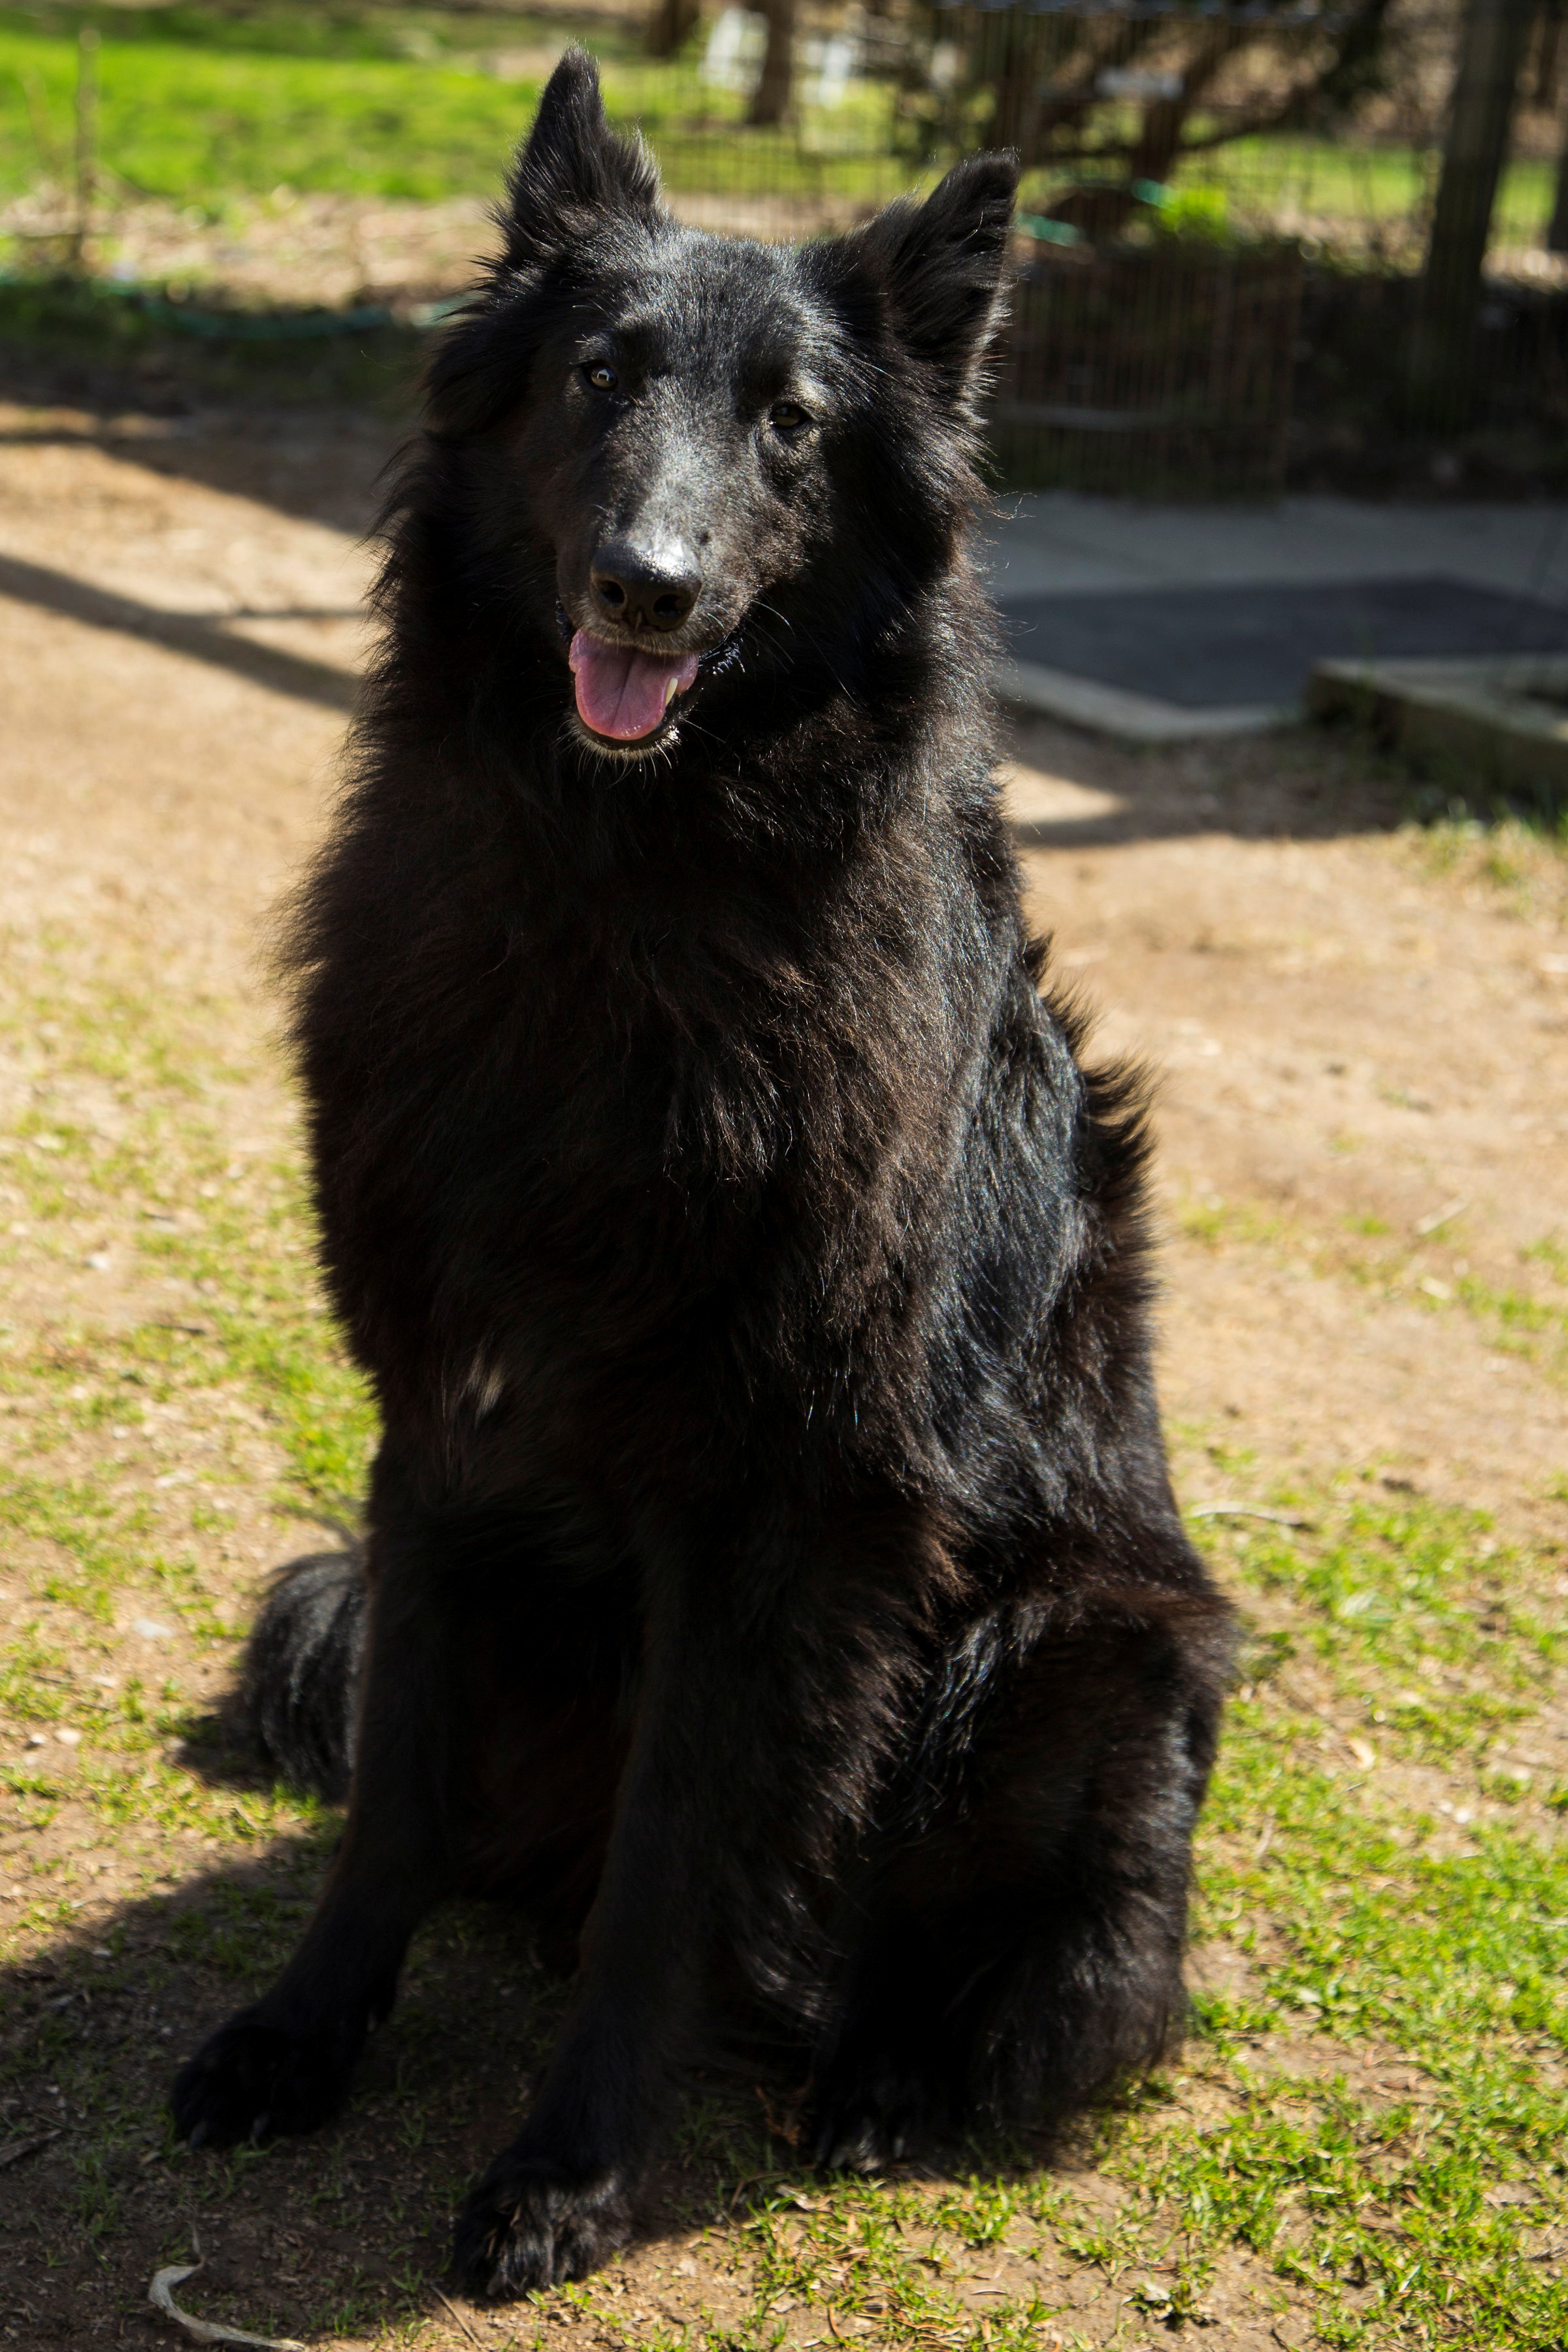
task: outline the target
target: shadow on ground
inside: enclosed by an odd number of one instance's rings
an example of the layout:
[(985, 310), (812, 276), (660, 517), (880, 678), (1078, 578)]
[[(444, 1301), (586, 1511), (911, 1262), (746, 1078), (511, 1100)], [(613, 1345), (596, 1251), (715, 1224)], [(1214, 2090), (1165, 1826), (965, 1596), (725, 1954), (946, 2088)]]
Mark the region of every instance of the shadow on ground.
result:
[(273, 691), (347, 712), (354, 707), (355, 683), (352, 674), (341, 668), (231, 634), (226, 623), (258, 618), (278, 620), (354, 617), (352, 612), (292, 607), (221, 615), (171, 611), (87, 583), (57, 569), (0, 554), (0, 594), (97, 628), (172, 646), (184, 655), (231, 671)]
[[(43, 360), (33, 345), (0, 352), (0, 397), (21, 404), (0, 420), (0, 446), (90, 447), (163, 478), (269, 507), (278, 513), (362, 538), (372, 530), (386, 472), (410, 421), (420, 341), (408, 331), (395, 354), (369, 357), (396, 391), (372, 402), (345, 376), (332, 403), (310, 394), (317, 362), (302, 366), (292, 401), (279, 397), (274, 346), (239, 346), (210, 383), (188, 370), (154, 400), (134, 373), (96, 374)], [(1391, 763), (1373, 739), (1346, 730), (1336, 741), (1304, 727), (1143, 751), (1015, 712), (1009, 724), (1016, 759), (1047, 773), (1012, 801), (1016, 835), (1023, 848), (1090, 849), (1227, 833), (1238, 838), (1320, 840), (1388, 830), (1413, 816), (1542, 814), (1492, 805), (1465, 772), (1417, 779)], [(349, 671), (246, 635), (246, 623), (348, 616), (280, 608), (226, 616), (166, 611), (16, 556), (0, 560), (0, 593), (121, 635), (160, 642), (291, 698), (347, 712), (354, 696)], [(253, 367), (246, 351), (270, 354)]]
[[(326, 1818), (316, 1833), (210, 1871), (119, 1910), (87, 1934), (65, 1934), (28, 1962), (0, 1971), (0, 2169), (5, 2169), (7, 2225), (0, 2251), (0, 2334), (23, 2322), (30, 2347), (142, 2340), (148, 2283), (158, 2267), (203, 2259), (199, 2278), (178, 2290), (186, 2308), (233, 2327), (325, 2344), (436, 2318), (473, 2332), (443, 2295), (452, 2218), (467, 2187), (517, 2128), (559, 2027), (568, 1993), (537, 1965), (525, 1926), (500, 1906), (449, 1906), (417, 1937), (396, 2011), (371, 2040), (344, 2116), (311, 2138), (195, 2155), (173, 2139), (164, 2102), (175, 2067), (235, 2007), (264, 1989), (295, 1942), (337, 1830)], [(630, 2260), (745, 2214), (758, 2194), (806, 2205), (821, 2179), (798, 2166), (785, 2138), (798, 2097), (764, 2059), (694, 2070), (668, 2158), (646, 2184)], [(931, 2182), (1034, 2174), (1055, 2159), (1080, 2168), (1080, 2150), (1032, 2141), (929, 2151), (930, 2162), (900, 2169)], [(737, 2323), (750, 2296), (721, 2244), (691, 2284), (695, 2319), (717, 2293)], [(222, 1786), (258, 1785), (244, 1759), (221, 1743), (197, 1740), (187, 1759)], [(522, 2336), (534, 2336), (542, 2312), (517, 2313)]]
[[(344, 2117), (313, 2138), (196, 2156), (173, 2142), (164, 2105), (174, 2067), (232, 2009), (261, 1990), (285, 1958), (306, 1916), (336, 1824), (320, 1833), (218, 1868), (121, 1909), (86, 1936), (64, 1935), (29, 1963), (0, 1971), (0, 2152), (7, 2223), (0, 2253), (0, 2323), (25, 2321), (28, 2344), (82, 2346), (141, 2313), (153, 2270), (202, 2251), (205, 2268), (181, 2298), (204, 2316), (254, 2330), (324, 2341), (437, 2312), (453, 2210), (466, 2186), (514, 2132), (560, 2019), (564, 1993), (538, 1969), (521, 1922), (498, 1906), (452, 1906), (418, 1937), (396, 2012), (372, 2040)], [(646, 2238), (684, 2232), (721, 2217), (742, 2181), (774, 2166), (753, 2092), (728, 2083), (718, 2096), (700, 2097), (684, 2134), (687, 2159), (653, 2181), (642, 2218)], [(213, 1777), (243, 1778), (209, 1759)]]
[(1451, 789), (1445, 783), (1423, 783), (1391, 764), (1364, 732), (1291, 727), (1267, 734), (1141, 751), (1015, 711), (1005, 735), (1011, 764), (1003, 772), (1006, 803), (1016, 842), (1025, 850), (1091, 850), (1159, 840), (1315, 841), (1388, 832), (1415, 816), (1446, 810)]

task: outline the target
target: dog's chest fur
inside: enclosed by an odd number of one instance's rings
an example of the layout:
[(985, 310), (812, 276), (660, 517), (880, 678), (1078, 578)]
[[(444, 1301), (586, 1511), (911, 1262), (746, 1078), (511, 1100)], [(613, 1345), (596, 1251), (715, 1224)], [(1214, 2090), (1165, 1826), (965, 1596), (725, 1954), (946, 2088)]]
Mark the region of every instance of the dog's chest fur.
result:
[[(575, 894), (537, 866), (505, 818), (475, 838), (389, 800), (340, 877), (353, 889), (388, 865), (422, 880), (396, 926), (378, 927), (374, 895), (360, 902), (354, 962), (318, 982), (307, 1051), (329, 1257), (340, 1305), (389, 1402), (423, 1418), (439, 1410), (471, 1453), (513, 1431), (625, 1419), (629, 1397), (657, 1391), (670, 1441), (707, 1444), (740, 1402), (798, 1417), (804, 1376), (826, 1425), (875, 1360), (880, 1398), (921, 1382), (931, 1308), (921, 1293), (998, 1038), (1035, 1048), (1043, 1026), (1016, 965), (1016, 930), (947, 812), (913, 794), (825, 859), (747, 854), (701, 824), (703, 784), (683, 783), (689, 802), (665, 856), (646, 837)], [(1075, 1073), (1063, 1052), (1055, 1076), (1068, 1090)]]

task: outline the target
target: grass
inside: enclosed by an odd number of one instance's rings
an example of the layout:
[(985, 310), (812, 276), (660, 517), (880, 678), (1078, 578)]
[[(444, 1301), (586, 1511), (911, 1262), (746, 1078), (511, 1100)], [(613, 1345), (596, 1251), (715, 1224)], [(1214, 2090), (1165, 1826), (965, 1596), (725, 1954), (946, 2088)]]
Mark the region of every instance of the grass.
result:
[(1568, 809), (1531, 818), (1500, 812), (1489, 817), (1475, 814), (1457, 797), (1453, 810), (1440, 803), (1423, 823), (1406, 827), (1404, 837), (1406, 852), (1419, 871), (1460, 882), (1479, 893), (1485, 904), (1498, 908), (1523, 922), (1568, 930)]
[[(205, 220), (221, 219), (225, 197), (277, 190), (422, 201), (495, 193), (510, 151), (531, 120), (548, 60), (563, 44), (560, 25), (524, 17), (386, 9), (323, 13), (263, 7), (239, 15), (187, 7), (100, 16), (99, 148), (109, 174), (123, 192), (194, 205)], [(634, 28), (607, 20), (593, 33), (613, 120), (639, 123), (659, 149), (670, 184), (752, 189), (784, 194), (878, 194), (916, 176), (884, 161), (889, 95), (879, 87), (790, 132), (742, 132), (740, 100), (700, 82), (695, 55), (658, 66), (639, 56)], [(0, 194), (18, 194), (43, 174), (68, 178), (73, 135), (78, 12), (52, 11), (43, 26), (29, 11), (0, 10)]]
[[(1404, 1299), (1434, 1318), (1463, 1314), (1474, 1319), (1495, 1354), (1521, 1357), (1557, 1383), (1568, 1379), (1568, 1237), (1548, 1231), (1515, 1246), (1510, 1258), (1483, 1273), (1471, 1269), (1463, 1201), (1426, 1228), (1395, 1229), (1375, 1211), (1350, 1211), (1333, 1226), (1313, 1219), (1308, 1209), (1205, 1192), (1186, 1194), (1175, 1206), (1175, 1223), (1186, 1237), (1208, 1247), (1237, 1246), (1264, 1252), (1307, 1271), (1348, 1279), (1379, 1297)], [(1563, 941), (1568, 928), (1568, 835), (1563, 819), (1533, 820), (1505, 813), (1490, 820), (1458, 812), (1436, 814), (1403, 827), (1395, 846), (1401, 861), (1418, 876), (1457, 883), (1488, 913), (1501, 913), (1540, 940), (1540, 970), (1554, 981), (1563, 979)], [(1426, 1099), (1391, 1087), (1379, 1089), (1381, 1099), (1398, 1108), (1422, 1109)], [(1344, 1157), (1362, 1150), (1364, 1139), (1345, 1132), (1329, 1147)]]
[[(264, 194), (281, 184), (330, 193), (422, 199), (493, 191), (502, 163), (537, 99), (538, 80), (516, 85), (384, 54), (324, 55), (266, 47), (238, 48), (207, 39), (173, 38), (138, 26), (130, 39), (116, 26), (100, 50), (100, 138), (102, 161), (127, 190), (213, 209), (227, 192)], [(69, 40), (11, 25), (0, 26), (0, 76), (6, 88), (0, 121), (0, 166), (14, 193), (53, 165), (59, 177), (68, 153), (77, 59)]]
[[(236, 1165), (212, 1122), (210, 1099), (242, 1087), (247, 1076), (159, 1018), (162, 1009), (130, 987), (87, 994), (62, 982), (57, 949), (33, 961), (19, 944), (0, 1042), (35, 1067), (35, 1105), (13, 1127), (0, 1167), (12, 1219), (3, 1252), (68, 1271), (107, 1224), (132, 1277), (174, 1291), (175, 1309), (109, 1329), (76, 1320), (12, 1342), (0, 1378), (0, 1401), (15, 1439), (0, 1477), (0, 1524), (42, 1610), (70, 1635), (68, 1654), (34, 1620), (10, 1654), (3, 1696), (21, 1722), (70, 1721), (82, 1732), (84, 1769), (73, 1784), (85, 1803), (117, 1822), (168, 1805), (215, 1828), (268, 1835), (299, 1811), (224, 1798), (203, 1812), (188, 1777), (163, 1769), (157, 1759), (173, 1734), (191, 1729), (171, 1689), (154, 1702), (135, 1675), (110, 1700), (84, 1672), (108, 1654), (126, 1592), (148, 1592), (198, 1649), (228, 1648), (240, 1629), (202, 1569), (202, 1555), (225, 1557), (231, 1491), (250, 1479), (247, 1439), (264, 1430), (279, 1464), (273, 1507), (304, 1518), (351, 1513), (363, 1484), (373, 1417), (359, 1378), (344, 1362), (310, 1282), (309, 1230), (293, 1160)], [(202, 1425), (212, 1431), (201, 1475), (180, 1465), (185, 1445)], [(123, 1768), (143, 1764), (139, 1796), (128, 1797)]]
[[(1186, 2059), (1094, 2122), (1065, 2172), (1026, 2147), (971, 2150), (955, 2180), (826, 2181), (800, 2170), (752, 2098), (721, 2084), (688, 2114), (683, 2147), (700, 2263), (741, 2296), (724, 2321), (665, 2329), (631, 2307), (619, 2270), (565, 2292), (567, 2306), (609, 2342), (765, 2352), (805, 2315), (805, 2337), (989, 2352), (1071, 2341), (1086, 2294), (1117, 2313), (1120, 2343), (1198, 2326), (1243, 2290), (1255, 2315), (1290, 2307), (1331, 2347), (1548, 2347), (1568, 2330), (1568, 2287), (1540, 2251), (1568, 2231), (1563, 2164), (1568, 1788), (1526, 1762), (1561, 1685), (1568, 1631), (1548, 1560), (1502, 1545), (1485, 1514), (1443, 1510), (1362, 1477), (1269, 1498), (1302, 1526), (1204, 1521), (1199, 1531), (1247, 1615), (1248, 1636), (1202, 1846), (1197, 1936), (1228, 1965), (1206, 1981)], [(240, 1151), (270, 1080), (263, 1057), (213, 1045), (237, 1026), (233, 1008), (100, 971), (91, 942), (61, 935), (8, 956), (0, 1040), (30, 1084), (1, 1161), (9, 1249), (65, 1277), (92, 1243), (172, 1304), (118, 1323), (80, 1311), (14, 1331), (0, 1388), (10, 1446), (0, 1497), (11, 1578), (26, 1593), (0, 1687), (0, 1804), (38, 1854), (0, 1956), (0, 2103), (67, 2118), (68, 2213), (89, 2277), (112, 2284), (129, 2237), (163, 2231), (163, 2260), (181, 2257), (187, 2219), (289, 2212), (349, 2243), (298, 2302), (235, 2301), (237, 2322), (411, 2343), (441, 2319), (426, 2294), (438, 2224), (473, 2159), (459, 2129), (481, 2063), (453, 2050), (454, 2023), (515, 1990), (514, 2064), (536, 2064), (555, 2011), (494, 1921), (452, 1913), (426, 1934), (345, 2138), (173, 2169), (160, 2105), (163, 2063), (193, 2004), (221, 2005), (261, 1983), (294, 1937), (334, 1825), (322, 1809), (224, 1769), (209, 1693), (247, 1612), (257, 1561), (234, 1549), (237, 1528), (353, 1512), (374, 1420), (317, 1293), (297, 1159), (289, 1137)], [(154, 1611), (181, 1635), (171, 1669), (124, 1671), (125, 1610)], [(94, 1912), (94, 1870), (110, 1852), (136, 1880), (108, 1922)], [(365, 2221), (363, 2168), (392, 2184)], [(81, 1735), (64, 1764), (58, 1727)]]
[[(1187, 1237), (1211, 1247), (1237, 1245), (1265, 1250), (1304, 1271), (1346, 1277), (1381, 1298), (1403, 1298), (1432, 1317), (1458, 1311), (1473, 1317), (1494, 1353), (1520, 1356), (1557, 1382), (1568, 1378), (1568, 1282), (1563, 1273), (1564, 1252), (1558, 1237), (1550, 1234), (1517, 1247), (1517, 1281), (1499, 1281), (1471, 1272), (1464, 1253), (1465, 1233), (1462, 1206), (1429, 1234), (1393, 1232), (1378, 1215), (1352, 1212), (1335, 1228), (1316, 1224), (1300, 1211), (1205, 1194), (1184, 1198), (1175, 1208), (1175, 1223)], [(1413, 1098), (1393, 1088), (1383, 1098), (1398, 1108), (1421, 1108)], [(1361, 1149), (1359, 1138), (1342, 1136), (1333, 1147), (1342, 1154)]]
[[(220, 218), (226, 196), (267, 194), (282, 184), (297, 191), (421, 200), (493, 193), (506, 155), (532, 112), (544, 60), (562, 42), (560, 21), (476, 9), (342, 5), (325, 11), (262, 0), (241, 10), (200, 5), (185, 4), (150, 9), (0, 8), (0, 194), (19, 193), (40, 176), (69, 176), (78, 26), (89, 20), (100, 27), (100, 151), (112, 179), (127, 193), (157, 195)], [(830, 113), (811, 110), (796, 131), (742, 131), (740, 100), (699, 80), (697, 49), (667, 65), (643, 56), (637, 21), (599, 17), (590, 38), (604, 65), (611, 116), (641, 125), (660, 152), (671, 185), (792, 195), (884, 196), (920, 176), (920, 165), (891, 157), (896, 102), (888, 85), (874, 85)], [(1426, 197), (1427, 159), (1414, 150), (1296, 138), (1245, 142), (1194, 160), (1182, 176), (1183, 190), (1213, 190), (1246, 219), (1289, 211), (1352, 226), (1392, 226), (1419, 212)], [(1505, 173), (1496, 214), (1500, 238), (1536, 236), (1551, 205), (1549, 165), (1525, 158)]]
[[(1436, 158), (1417, 149), (1394, 145), (1373, 147), (1326, 140), (1283, 138), (1243, 140), (1194, 159), (1177, 177), (1183, 192), (1206, 187), (1218, 191), (1241, 219), (1268, 221), (1284, 214), (1293, 219), (1363, 225), (1369, 230), (1388, 229), (1426, 215), (1433, 197)], [(1544, 159), (1514, 158), (1502, 174), (1494, 210), (1492, 234), (1495, 243), (1530, 243), (1540, 239), (1552, 208), (1553, 169)]]

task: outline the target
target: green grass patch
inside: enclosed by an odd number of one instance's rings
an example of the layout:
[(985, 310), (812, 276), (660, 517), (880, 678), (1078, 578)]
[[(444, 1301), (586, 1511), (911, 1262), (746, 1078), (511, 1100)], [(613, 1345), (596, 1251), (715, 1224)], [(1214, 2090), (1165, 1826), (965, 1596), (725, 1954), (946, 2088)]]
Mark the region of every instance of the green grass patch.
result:
[[(1240, 140), (1191, 158), (1175, 177), (1181, 192), (1213, 191), (1240, 220), (1255, 223), (1279, 218), (1363, 226), (1374, 232), (1422, 220), (1435, 194), (1436, 152), (1405, 145), (1285, 137)], [(1539, 242), (1552, 208), (1553, 167), (1542, 158), (1513, 158), (1501, 177), (1491, 224), (1494, 244)]]
[[(559, 25), (511, 16), (473, 19), (387, 10), (315, 16), (302, 10), (262, 10), (239, 16), (186, 8), (104, 18), (98, 68), (101, 163), (124, 192), (195, 205), (204, 219), (221, 219), (226, 196), (293, 191), (420, 201), (495, 194), (512, 148), (530, 124), (542, 72), (511, 73), (508, 57), (550, 57), (563, 43)], [(874, 84), (827, 114), (810, 110), (788, 131), (746, 131), (740, 100), (700, 82), (695, 54), (665, 65), (640, 58), (630, 33), (609, 26), (595, 34), (611, 118), (624, 127), (638, 124), (658, 149), (671, 185), (805, 195), (891, 193), (919, 173), (890, 160), (893, 91)], [(16, 10), (0, 13), (0, 193), (18, 193), (43, 175), (68, 177), (77, 68), (74, 16), (58, 11), (47, 30)]]
[[(100, 55), (100, 139), (102, 162), (127, 192), (195, 205), (218, 218), (227, 193), (266, 194), (284, 184), (303, 191), (424, 200), (492, 190), (537, 98), (538, 82), (514, 84), (388, 56), (300, 54), (156, 37), (121, 37), (117, 27), (103, 41)], [(19, 191), (68, 152), (77, 55), (68, 39), (0, 28), (0, 171), (8, 192)]]
[[(1173, 1223), (1184, 1236), (1209, 1248), (1238, 1247), (1260, 1250), (1304, 1273), (1342, 1278), (1376, 1294), (1405, 1298), (1428, 1315), (1468, 1313), (1496, 1353), (1521, 1356), (1555, 1381), (1568, 1376), (1568, 1255), (1553, 1234), (1517, 1248), (1518, 1281), (1499, 1281), (1474, 1274), (1463, 1255), (1464, 1203), (1425, 1233), (1415, 1226), (1400, 1234), (1378, 1213), (1354, 1212), (1315, 1232), (1300, 1213), (1254, 1201), (1186, 1192), (1173, 1203)], [(1412, 1097), (1401, 1088), (1383, 1088), (1383, 1098), (1396, 1108), (1411, 1108)], [(1342, 1156), (1360, 1147), (1360, 1139), (1342, 1135), (1331, 1139), (1330, 1149)]]
[[(276, 1469), (268, 1500), (274, 1514), (340, 1524), (355, 1517), (377, 1428), (374, 1411), (316, 1288), (311, 1220), (292, 1152), (231, 1159), (224, 1112), (257, 1083), (258, 1069), (213, 1053), (203, 1034), (221, 1007), (195, 1003), (179, 1023), (153, 993), (82, 981), (83, 943), (53, 941), (30, 956), (18, 945), (0, 1036), (33, 1070), (29, 1108), (0, 1144), (0, 1179), (32, 1255), (68, 1268), (106, 1226), (130, 1280), (168, 1297), (169, 1307), (112, 1329), (68, 1319), (8, 1349), (0, 1381), (8, 1445), (0, 1470), (0, 1529), (34, 1605), (0, 1672), (0, 1701), (21, 1724), (73, 1727), (82, 1742), (68, 1790), (109, 1831), (137, 1822), (222, 1837), (269, 1837), (309, 1816), (289, 1801), (253, 1815), (250, 1798), (213, 1790), (179, 1764), (179, 1751), (202, 1738), (202, 1718), (173, 1686), (154, 1699), (135, 1677), (108, 1696), (97, 1685), (130, 1593), (203, 1651), (230, 1647), (245, 1628), (221, 1569), (237, 1504), (254, 1490), (254, 1447), (260, 1437)], [(24, 1770), (30, 1803), (58, 1801), (68, 1783), (43, 1764)]]
[[(1533, 2234), (1564, 2222), (1563, 2061), (1568, 2021), (1562, 1974), (1568, 1951), (1568, 1855), (1558, 1843), (1489, 1827), (1472, 1853), (1444, 1858), (1421, 1850), (1428, 1822), (1393, 1807), (1384, 1814), (1306, 1762), (1301, 1743), (1239, 1713), (1232, 1724), (1207, 1827), (1202, 1915), (1207, 1930), (1267, 1957), (1266, 1992), (1204, 2003), (1204, 2036), (1224, 2060), (1222, 2113), (1198, 2126), (1151, 2105), (1109, 2138), (1108, 2159), (1179, 2232), (1188, 2274), (1201, 2281), (1223, 2245), (1237, 2242), (1268, 2260), (1280, 2279), (1311, 2290), (1321, 2338), (1337, 2346), (1429, 2340), (1501, 2347), (1550, 2344), (1568, 2318), (1563, 2284), (1531, 2257)], [(1275, 2049), (1307, 2035), (1319, 2049), (1313, 2071), (1272, 2063)], [(1239, 1862), (1262, 1819), (1275, 1827), (1263, 1862)], [(1366, 2084), (1368, 2053), (1395, 2074), (1394, 2084)], [(1499, 2188), (1518, 2185), (1523, 2195), (1493, 2203)]]

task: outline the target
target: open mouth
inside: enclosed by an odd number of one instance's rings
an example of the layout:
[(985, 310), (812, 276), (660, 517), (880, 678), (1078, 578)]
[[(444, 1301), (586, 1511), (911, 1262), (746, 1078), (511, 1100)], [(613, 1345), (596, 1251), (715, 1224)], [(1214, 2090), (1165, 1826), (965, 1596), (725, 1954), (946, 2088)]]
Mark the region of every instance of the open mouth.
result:
[(574, 678), (576, 711), (585, 728), (609, 741), (628, 745), (643, 741), (660, 730), (674, 702), (695, 684), (700, 661), (697, 653), (665, 658), (639, 647), (610, 643), (579, 628), (572, 639), (567, 658)]

